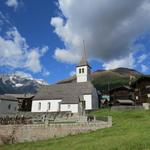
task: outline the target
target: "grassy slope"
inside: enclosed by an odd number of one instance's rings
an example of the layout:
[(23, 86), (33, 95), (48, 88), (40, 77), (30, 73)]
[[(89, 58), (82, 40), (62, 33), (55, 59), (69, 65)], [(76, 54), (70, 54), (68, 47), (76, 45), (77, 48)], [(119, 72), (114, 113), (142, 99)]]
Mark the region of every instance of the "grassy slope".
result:
[(68, 136), (64, 138), (59, 138), (51, 140), (36, 142), (34, 142), (18, 144), (2, 146), (1, 145), (0, 150), (54, 150), (106, 150), (146, 150), (150, 149), (150, 111), (141, 110), (123, 111), (115, 111), (102, 110), (92, 113), (98, 116), (112, 115), (113, 117), (113, 127), (106, 129), (102, 129), (95, 132), (94, 132), (72, 136)]
[(125, 77), (112, 77), (108, 78), (102, 77), (104, 78), (94, 78), (94, 80), (92, 82), (96, 88), (98, 90), (103, 91), (107, 91), (108, 89), (108, 83), (109, 85), (109, 89), (110, 89), (120, 86), (124, 85), (128, 85), (129, 81), (129, 78)]

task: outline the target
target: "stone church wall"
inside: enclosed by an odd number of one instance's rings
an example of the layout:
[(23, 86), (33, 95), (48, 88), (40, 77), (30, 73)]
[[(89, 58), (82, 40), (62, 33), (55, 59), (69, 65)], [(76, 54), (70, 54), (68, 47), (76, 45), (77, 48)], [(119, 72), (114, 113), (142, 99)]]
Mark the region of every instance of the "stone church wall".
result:
[(63, 137), (68, 135), (72, 135), (80, 133), (86, 133), (84, 132), (94, 131), (98, 129), (107, 128), (112, 126), (112, 121), (111, 117), (110, 117), (107, 122), (102, 121), (98, 121), (90, 123), (78, 123), (60, 124), (48, 124), (50, 125), (42, 124), (23, 125), (1, 125), (0, 128), (0, 144), (14, 143), (31, 141), (44, 140), (56, 137)]

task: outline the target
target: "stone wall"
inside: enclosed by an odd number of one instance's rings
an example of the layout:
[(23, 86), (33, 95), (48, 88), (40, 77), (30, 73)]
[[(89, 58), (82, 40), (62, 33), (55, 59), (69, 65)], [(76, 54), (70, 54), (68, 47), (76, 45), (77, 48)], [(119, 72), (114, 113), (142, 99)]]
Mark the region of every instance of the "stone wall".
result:
[(98, 129), (107, 128), (112, 126), (112, 119), (110, 116), (107, 122), (101, 121), (97, 121), (89, 123), (77, 123), (59, 124), (47, 124), (49, 125), (44, 124), (40, 124), (24, 125), (1, 125), (0, 128), (0, 144), (15, 143), (20, 142), (33, 141), (49, 139), (55, 137), (62, 137), (68, 135), (72, 135), (80, 133), (86, 133), (84, 132), (94, 131)]

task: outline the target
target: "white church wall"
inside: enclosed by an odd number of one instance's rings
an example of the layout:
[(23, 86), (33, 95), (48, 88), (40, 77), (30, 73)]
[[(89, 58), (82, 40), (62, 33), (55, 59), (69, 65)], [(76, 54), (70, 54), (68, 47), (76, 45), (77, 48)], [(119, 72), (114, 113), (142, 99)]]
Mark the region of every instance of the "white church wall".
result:
[(62, 111), (71, 111), (73, 113), (78, 113), (78, 104), (61, 104), (60, 109)]
[(83, 98), (84, 96), (85, 104), (85, 110), (89, 110), (92, 109), (92, 95), (84, 95)]
[(6, 113), (17, 112), (18, 104), (18, 102), (16, 101), (2, 100), (0, 100), (0, 113)]
[[(89, 73), (90, 72), (88, 66), (83, 66), (81, 67), (77, 67), (76, 70), (77, 82), (85, 82), (90, 80)], [(84, 69), (84, 72), (82, 72), (82, 69)], [(81, 74), (79, 70), (81, 69)]]
[[(60, 102), (63, 100), (59, 99), (61, 100), (33, 100), (32, 103), (32, 107), (31, 111), (34, 112), (56, 112), (60, 110)], [(41, 108), (39, 108), (40, 106), (39, 107), (40, 104), (38, 103), (41, 103)], [(49, 104), (50, 102), (50, 106), (49, 108)]]

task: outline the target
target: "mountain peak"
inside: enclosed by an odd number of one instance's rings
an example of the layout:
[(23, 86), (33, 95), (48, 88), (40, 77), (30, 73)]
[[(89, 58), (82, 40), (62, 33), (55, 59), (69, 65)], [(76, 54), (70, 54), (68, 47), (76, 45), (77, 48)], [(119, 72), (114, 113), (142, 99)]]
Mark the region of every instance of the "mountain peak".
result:
[(9, 93), (35, 93), (40, 86), (43, 85), (47, 85), (49, 84), (44, 81), (45, 80), (40, 79), (36, 79), (29, 77), (22, 76), (17, 74), (0, 74), (0, 94)]

